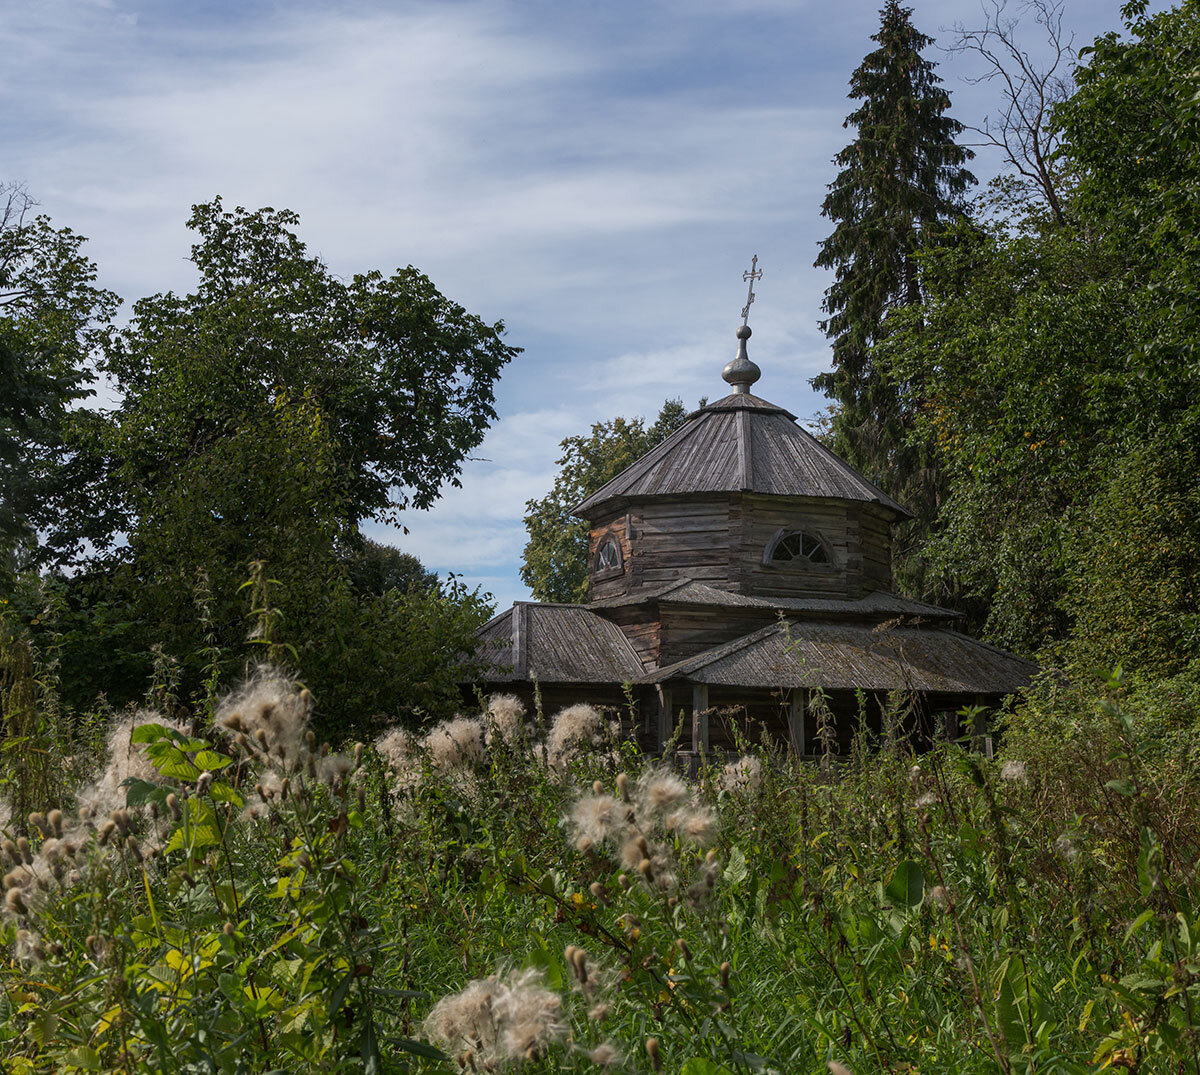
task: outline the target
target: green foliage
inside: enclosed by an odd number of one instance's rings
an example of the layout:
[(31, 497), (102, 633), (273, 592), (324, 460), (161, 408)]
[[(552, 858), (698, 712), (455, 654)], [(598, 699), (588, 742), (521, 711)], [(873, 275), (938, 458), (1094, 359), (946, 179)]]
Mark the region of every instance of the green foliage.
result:
[(32, 214), (33, 203), (22, 189), (0, 184), (0, 571), (7, 572), (14, 548), (21, 543), (29, 559), (35, 529), (47, 530), (46, 548), (59, 551), (73, 546), (81, 522), (68, 494), (84, 477), (84, 469), (69, 451), (70, 405), (90, 395), (91, 365), (118, 302), (115, 294), (95, 288), (96, 266), (82, 254), (83, 238), (67, 229), (54, 229), (46, 216)]
[[(6, 1070), (405, 1070), (447, 1073), (471, 1060), (436, 1043), (475, 1025), (501, 1037), (462, 1046), (477, 1063), (533, 1071), (602, 1070), (615, 1052), (626, 1071), (820, 1072), (832, 1062), (856, 1071), (930, 1072), (1188, 1070), (1198, 1062), (1200, 893), (1194, 875), (1200, 770), (1159, 733), (1197, 724), (1195, 682), (1152, 694), (1131, 689), (1118, 672), (1095, 687), (1047, 681), (1010, 720), (1003, 763), (948, 746), (922, 756), (857, 754), (837, 770), (792, 763), (768, 750), (760, 767), (733, 781), (718, 763), (682, 785), (630, 746), (546, 764), (533, 725), (501, 721), (496, 700), (466, 754), (419, 744), (337, 754), (304, 737), (308, 692), (266, 673), (220, 708), (214, 739), (144, 715), (129, 739), (148, 763), (121, 783), (123, 806), (82, 826), (49, 812), (29, 819), (31, 858), (64, 866), (40, 889), (13, 865), (3, 937), (15, 954), (0, 973), (0, 1052)], [(630, 867), (627, 811), (637, 817), (651, 860)], [(554, 1013), (554, 1028), (518, 1023), (533, 1001)], [(528, 974), (505, 1008), (489, 1008), (486, 996)], [(691, 841), (711, 829), (714, 845), (707, 853)], [(475, 1007), (453, 1001), (473, 981)]]
[(835, 280), (825, 294), (823, 329), (833, 342), (832, 369), (812, 381), (838, 405), (832, 420), (832, 448), (918, 510), (935, 495), (925, 461), (904, 442), (911, 411), (896, 386), (872, 359), (870, 349), (881, 337), (889, 310), (920, 304), (923, 297), (916, 252), (940, 240), (947, 224), (963, 216), (963, 192), (976, 180), (962, 165), (974, 154), (955, 143), (963, 126), (947, 114), (950, 99), (934, 72), (934, 64), (920, 55), (933, 41), (912, 26), (910, 10), (888, 0), (881, 12), (881, 27), (872, 39), (878, 44), (851, 76), (849, 97), (863, 102), (845, 121), (856, 129), (856, 139), (833, 159), (841, 169), (822, 204), (822, 214), (836, 223), (833, 233), (823, 242), (815, 265), (835, 271)]
[[(22, 504), (37, 494), (42, 512), (58, 514), (42, 558), (65, 566), (88, 540), (90, 553), (60, 585), (66, 594), (57, 627), (71, 706), (82, 710), (102, 691), (120, 705), (141, 695), (154, 646), (179, 665), (183, 698), (209, 694), (243, 665), (247, 627), (240, 587), (254, 562), (272, 579), (279, 647), (305, 663), (326, 722), (435, 710), (452, 704), (452, 654), (467, 654), (486, 602), (451, 579), (443, 587), (416, 562), (362, 539), (358, 524), (367, 518), (395, 521), (401, 509), (428, 507), (446, 482), (456, 482), (462, 462), (494, 418), (493, 387), (501, 369), (519, 351), (502, 342), (503, 324), (488, 325), (445, 297), (412, 266), (387, 277), (372, 271), (344, 281), (306, 251), (289, 211), (225, 211), (219, 199), (193, 208), (195, 291), (160, 294), (136, 302), (129, 323), (117, 333), (102, 331), (115, 299), (90, 287), (96, 268), (81, 257), (79, 236), (52, 230), (43, 217), (0, 232), (0, 289), (11, 288), (0, 324), (0, 371), (11, 384), (0, 413), (0, 480), (20, 476), (11, 529), (25, 527)], [(83, 360), (100, 347), (121, 401), (112, 412), (77, 411), (64, 418), (66, 404), (81, 394)], [(27, 475), (58, 474), (61, 498)]]
[(524, 519), (529, 538), (524, 550), (520, 577), (537, 600), (570, 603), (586, 600), (589, 572), (587, 523), (572, 516), (572, 509), (680, 427), (688, 414), (679, 400), (666, 400), (655, 422), (648, 427), (640, 417), (629, 420), (621, 417), (593, 425), (590, 436), (570, 436), (559, 444), (564, 453), (557, 461), (559, 471), (551, 491), (540, 500), (528, 500)]
[(994, 185), (989, 226), (960, 228), (953, 242), (920, 253), (925, 302), (890, 315), (886, 335), (871, 353), (901, 389), (912, 415), (909, 443), (927, 454), (946, 480), (937, 516), (906, 580), (929, 596), (967, 610), (988, 638), (1010, 648), (1088, 666), (1123, 659), (1128, 669), (1152, 675), (1178, 671), (1198, 654), (1195, 587), (1198, 509), (1193, 483), (1200, 378), (1194, 355), (1200, 324), (1195, 311), (1197, 106), (1190, 82), (1200, 48), (1199, 10), (1191, 3), (1147, 18), (1130, 7), (1130, 40), (1107, 34), (1085, 51), (1076, 92), (1054, 111), (1062, 148), (1057, 166), (1068, 175), (1066, 225), (1027, 203), (1013, 203), (1006, 183)]
[(417, 557), (368, 538), (361, 538), (352, 543), (349, 553), (349, 569), (351, 585), (357, 593), (381, 596), (391, 590), (406, 592), (413, 589), (428, 590), (438, 587), (437, 572), (426, 570)]

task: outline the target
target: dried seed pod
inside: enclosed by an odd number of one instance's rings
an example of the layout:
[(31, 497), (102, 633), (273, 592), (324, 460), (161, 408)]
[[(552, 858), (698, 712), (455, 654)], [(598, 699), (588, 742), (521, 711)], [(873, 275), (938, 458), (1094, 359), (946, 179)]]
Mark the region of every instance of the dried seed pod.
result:
[(28, 913), (28, 908), (24, 901), (22, 890), (17, 887), (12, 887), (8, 889), (5, 898), (5, 904), (8, 911), (18, 916), (25, 917)]
[(656, 1038), (652, 1037), (647, 1037), (645, 1044), (645, 1049), (654, 1071), (660, 1073), (663, 1069), (661, 1054), (659, 1044)]

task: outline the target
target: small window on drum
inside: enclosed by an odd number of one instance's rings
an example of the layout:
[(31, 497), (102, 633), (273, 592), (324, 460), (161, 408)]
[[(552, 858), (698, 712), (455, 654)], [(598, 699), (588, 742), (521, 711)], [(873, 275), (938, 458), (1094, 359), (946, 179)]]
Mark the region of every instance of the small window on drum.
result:
[(767, 562), (774, 564), (817, 564), (824, 565), (829, 563), (828, 551), (822, 542), (811, 533), (799, 531), (781, 534), (768, 549)]
[(622, 565), (620, 548), (615, 539), (609, 537), (602, 541), (598, 550), (596, 560), (596, 572), (602, 572), (620, 570)]

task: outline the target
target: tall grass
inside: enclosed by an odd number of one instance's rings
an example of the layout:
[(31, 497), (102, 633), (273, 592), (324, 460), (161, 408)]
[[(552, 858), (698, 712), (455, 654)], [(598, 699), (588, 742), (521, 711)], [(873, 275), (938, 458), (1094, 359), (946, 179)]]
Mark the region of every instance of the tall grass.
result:
[(390, 732), (374, 747), (317, 744), (307, 727), (312, 698), (294, 681), (266, 667), (216, 708), (211, 731), (203, 735), (147, 710), (115, 724), (106, 769), (55, 805), (9, 823), (6, 858), (0, 1051), (6, 1071), (452, 1071), (910, 1072), (1200, 1071), (1200, 967), (1197, 877), (1200, 803), (1190, 752), (1154, 734), (1118, 676), (1090, 692), (1052, 688), (1030, 699), (1007, 731), (1006, 755), (992, 761), (955, 744), (913, 758), (898, 741), (879, 754), (859, 749), (838, 765), (799, 765), (777, 750), (707, 766), (691, 781), (640, 755), (607, 718), (584, 706), (538, 721), (511, 698), (423, 733)]

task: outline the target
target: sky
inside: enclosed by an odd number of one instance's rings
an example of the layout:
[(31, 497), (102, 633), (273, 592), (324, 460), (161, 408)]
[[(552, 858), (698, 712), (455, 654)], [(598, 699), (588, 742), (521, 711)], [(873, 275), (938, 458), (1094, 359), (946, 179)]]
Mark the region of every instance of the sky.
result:
[[(301, 214), (300, 237), (338, 274), (415, 265), (445, 294), (488, 321), (504, 320), (509, 343), (524, 348), (497, 385), (498, 422), (433, 509), (406, 516), (407, 534), (371, 524), (368, 533), (493, 594), (500, 609), (529, 595), (519, 580), (525, 502), (551, 489), (561, 439), (619, 415), (654, 417), (665, 398), (719, 398), (746, 294), (741, 273), (760, 256), (749, 353), (764, 371), (755, 391), (808, 420), (827, 404), (807, 383), (828, 365), (829, 347), (817, 324), (829, 274), (812, 264), (831, 227), (819, 208), (836, 170), (830, 159), (849, 141), (847, 83), (879, 24), (876, 0), (429, 0), (327, 3), (189, 0), (0, 0), (1, 181), (24, 183), (55, 223), (85, 235), (101, 281), (127, 300), (191, 286), (189, 206), (221, 194), (228, 206), (289, 208)], [(956, 24), (981, 25), (977, 0), (912, 0), (914, 25), (938, 41), (928, 51), (952, 96), (952, 115), (972, 126), (997, 107), (996, 86), (969, 81), (983, 70), (971, 56), (942, 52)], [(1064, 23), (1079, 46), (1120, 25), (1119, 0), (1066, 0)], [(982, 152), (972, 168), (982, 181), (1000, 170), (996, 155)], [(1039, 31), (1026, 19), (1022, 38), (1037, 51)]]

